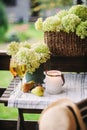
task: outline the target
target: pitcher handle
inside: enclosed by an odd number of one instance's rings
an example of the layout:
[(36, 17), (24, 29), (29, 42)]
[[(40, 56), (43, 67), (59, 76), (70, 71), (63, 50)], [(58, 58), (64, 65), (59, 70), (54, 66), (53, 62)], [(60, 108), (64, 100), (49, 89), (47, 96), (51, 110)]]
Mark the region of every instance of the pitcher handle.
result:
[(61, 77), (63, 81), (62, 87), (65, 83), (65, 79), (63, 74), (61, 74)]

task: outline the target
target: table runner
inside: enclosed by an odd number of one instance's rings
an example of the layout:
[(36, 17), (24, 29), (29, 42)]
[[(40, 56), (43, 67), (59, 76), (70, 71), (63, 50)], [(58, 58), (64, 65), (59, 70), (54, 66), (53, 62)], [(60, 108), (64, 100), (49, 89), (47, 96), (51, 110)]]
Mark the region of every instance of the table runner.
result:
[[(71, 99), (72, 101), (77, 102), (82, 100), (83, 99), (87, 98), (87, 73), (65, 73), (64, 76), (65, 79), (65, 83), (63, 87), (62, 86), (62, 90), (61, 93), (55, 95), (51, 95), (45, 92), (44, 91), (44, 96), (40, 97), (30, 93), (31, 92), (27, 93), (23, 93), (20, 89), (20, 83), (11, 94), (8, 101), (8, 106), (11, 107), (19, 108), (34, 109), (43, 109), (49, 105), (50, 103), (55, 101), (59, 99), (60, 98), (64, 98), (66, 97)], [(23, 79), (24, 81), (25, 83), (25, 79)]]

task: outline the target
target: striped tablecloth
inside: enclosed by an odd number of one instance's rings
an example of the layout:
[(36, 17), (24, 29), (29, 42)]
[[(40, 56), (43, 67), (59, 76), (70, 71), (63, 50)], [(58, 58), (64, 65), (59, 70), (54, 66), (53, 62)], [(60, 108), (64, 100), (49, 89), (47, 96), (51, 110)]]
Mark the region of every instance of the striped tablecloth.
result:
[(87, 98), (87, 73), (83, 74), (85, 73), (78, 73), (80, 74), (72, 73), (66, 73), (64, 74), (65, 82), (65, 83), (63, 87), (62, 86), (62, 90), (61, 93), (60, 93), (56, 95), (51, 95), (45, 92), (43, 97), (42, 95), (42, 97), (36, 96), (30, 93), (23, 93), (20, 89), (20, 83), (16, 88), (13, 92), (12, 92), (8, 101), (8, 106), (11, 107), (19, 108), (34, 109), (43, 109), (48, 106), (51, 102), (58, 100), (60, 98), (64, 98), (66, 97), (71, 99), (72, 101), (77, 102), (82, 100), (83, 99)]

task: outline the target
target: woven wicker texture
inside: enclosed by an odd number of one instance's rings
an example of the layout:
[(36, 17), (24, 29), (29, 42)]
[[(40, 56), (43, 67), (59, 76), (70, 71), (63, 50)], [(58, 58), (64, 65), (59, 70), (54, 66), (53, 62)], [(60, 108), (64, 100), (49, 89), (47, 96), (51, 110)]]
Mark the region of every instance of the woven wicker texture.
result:
[(74, 33), (58, 32), (45, 32), (44, 35), (44, 41), (48, 46), (52, 54), (52, 55), (59, 56), (86, 56), (87, 54), (87, 38), (83, 39), (82, 39), (79, 37)]

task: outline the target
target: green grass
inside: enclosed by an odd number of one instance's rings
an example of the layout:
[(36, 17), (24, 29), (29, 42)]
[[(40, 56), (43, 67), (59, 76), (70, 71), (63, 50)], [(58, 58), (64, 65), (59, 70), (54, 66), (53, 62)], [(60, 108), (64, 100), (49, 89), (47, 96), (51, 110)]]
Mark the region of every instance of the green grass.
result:
[[(18, 117), (18, 112), (16, 108), (10, 108), (6, 107), (2, 104), (0, 104), (0, 119), (17, 119)], [(13, 78), (11, 73), (8, 71), (0, 71), (0, 86), (5, 87), (3, 88), (7, 88), (12, 79)], [(38, 120), (39, 116), (39, 114), (35, 114), (31, 113), (33, 114), (24, 114), (25, 121), (26, 120)]]
[[(18, 110), (16, 108), (12, 108), (6, 107), (2, 104), (0, 104), (0, 119), (17, 119), (18, 117)], [(27, 120), (38, 120), (39, 116), (39, 114), (35, 114), (31, 113), (33, 114), (24, 114), (24, 119)]]
[(0, 104), (0, 119), (17, 119), (17, 109), (5, 107), (3, 104)]
[(13, 77), (11, 73), (8, 71), (0, 71), (0, 86), (3, 87), (8, 87), (8, 86), (11, 81)]

